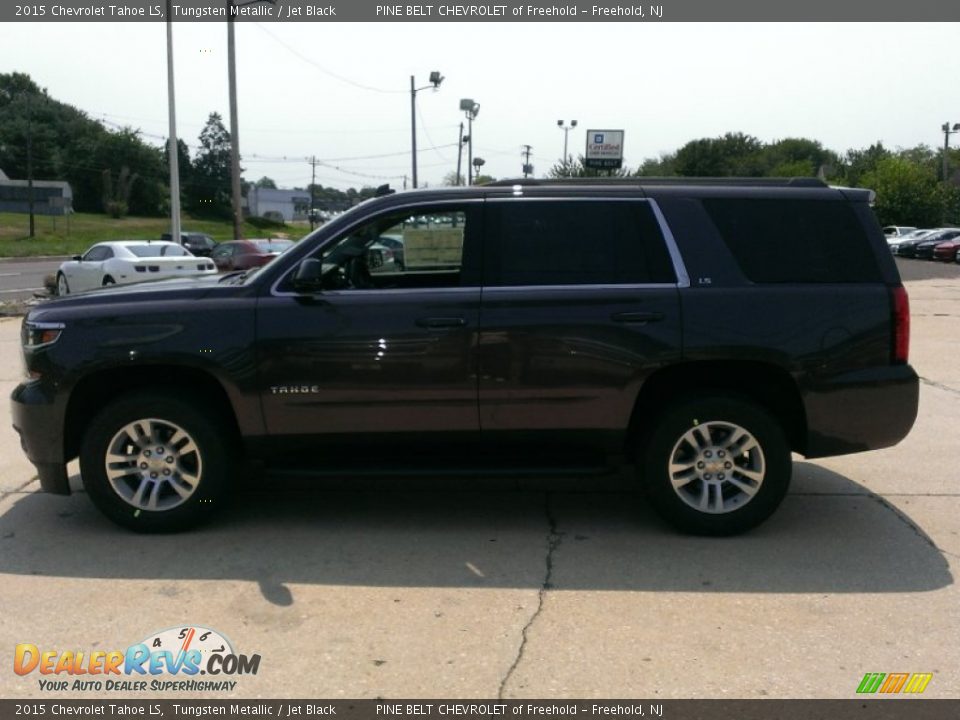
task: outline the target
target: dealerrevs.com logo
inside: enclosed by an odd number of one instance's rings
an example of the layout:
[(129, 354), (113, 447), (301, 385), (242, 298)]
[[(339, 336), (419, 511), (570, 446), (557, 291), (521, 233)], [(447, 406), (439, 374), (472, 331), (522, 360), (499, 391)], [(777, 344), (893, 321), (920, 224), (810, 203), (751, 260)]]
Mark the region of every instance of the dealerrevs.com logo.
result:
[(66, 650), (44, 649), (30, 643), (17, 644), (14, 655), (14, 672), (23, 677), (37, 672), (39, 688), (46, 691), (233, 691), (239, 682), (232, 677), (257, 674), (261, 659), (259, 654), (238, 654), (225, 636), (213, 629), (196, 625), (168, 629), (155, 633), (123, 650)]

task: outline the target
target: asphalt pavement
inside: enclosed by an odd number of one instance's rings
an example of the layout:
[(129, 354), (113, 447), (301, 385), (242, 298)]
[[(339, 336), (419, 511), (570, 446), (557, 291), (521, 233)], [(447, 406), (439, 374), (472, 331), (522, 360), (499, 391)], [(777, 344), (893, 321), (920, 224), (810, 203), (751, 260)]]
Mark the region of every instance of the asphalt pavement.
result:
[[(83, 492), (56, 498), (38, 492), (35, 471), (23, 456), (9, 422), (0, 422), (0, 638), (4, 697), (36, 698), (103, 697), (104, 691), (41, 691), (38, 674), (15, 675), (9, 659), (17, 642), (60, 651), (122, 650), (167, 627), (207, 626), (228, 637), (238, 652), (261, 655), (260, 671), (212, 697), (605, 698), (853, 698), (865, 672), (933, 673), (923, 697), (960, 698), (960, 594), (954, 576), (960, 569), (960, 493), (958, 487), (960, 392), (960, 280), (925, 262), (930, 278), (908, 280), (912, 312), (912, 363), (922, 377), (920, 413), (911, 435), (897, 447), (814, 462), (796, 458), (792, 491), (774, 517), (752, 533), (732, 538), (695, 538), (677, 535), (629, 492), (629, 478), (516, 480), (324, 481), (310, 489), (268, 486), (248, 488), (215, 523), (190, 533), (149, 537), (121, 531), (96, 512)], [(21, 375), (16, 319), (0, 319), (0, 393), (7, 397)], [(116, 697), (194, 696), (198, 693), (149, 691)], [(74, 464), (71, 483), (81, 486)]]
[(47, 275), (54, 275), (65, 258), (0, 259), (0, 302), (17, 301), (26, 300), (33, 297), (35, 293), (41, 293), (45, 291), (44, 280)]

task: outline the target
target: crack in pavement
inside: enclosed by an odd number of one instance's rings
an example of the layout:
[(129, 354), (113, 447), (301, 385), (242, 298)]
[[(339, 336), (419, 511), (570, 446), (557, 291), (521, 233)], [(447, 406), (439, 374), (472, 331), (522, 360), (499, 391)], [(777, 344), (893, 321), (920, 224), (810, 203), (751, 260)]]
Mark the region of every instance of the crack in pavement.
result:
[(506, 688), (523, 659), (528, 642), (529, 632), (532, 626), (543, 611), (547, 591), (552, 588), (553, 566), (553, 555), (562, 542), (565, 533), (557, 531), (557, 523), (550, 504), (550, 492), (545, 495), (545, 511), (549, 526), (549, 532), (547, 538), (547, 550), (545, 560), (545, 576), (538, 593), (538, 600), (536, 608), (522, 629), (521, 640), (515, 659), (501, 681), (498, 691), (498, 699), (503, 700)]
[(940, 389), (956, 395), (960, 395), (960, 389), (920, 376), (920, 380), (926, 385)]
[(929, 536), (906, 515), (898, 508), (881, 496), (874, 493), (869, 493), (866, 497), (876, 502), (891, 512), (912, 531), (919, 539), (944, 556), (949, 556), (960, 559), (960, 555), (940, 548)]
[(38, 480), (38, 476), (35, 476), (21, 485), (11, 490), (0, 493), (0, 502), (15, 494), (23, 493), (28, 486)]

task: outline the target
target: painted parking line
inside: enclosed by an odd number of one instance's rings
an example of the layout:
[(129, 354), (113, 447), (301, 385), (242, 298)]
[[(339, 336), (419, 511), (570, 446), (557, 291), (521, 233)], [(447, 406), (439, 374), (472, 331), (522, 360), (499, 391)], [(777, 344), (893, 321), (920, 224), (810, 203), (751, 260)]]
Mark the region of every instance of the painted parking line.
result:
[(33, 288), (22, 288), (6, 290), (0, 290), (0, 293), (21, 293), (37, 291), (46, 289), (41, 287), (35, 287)]

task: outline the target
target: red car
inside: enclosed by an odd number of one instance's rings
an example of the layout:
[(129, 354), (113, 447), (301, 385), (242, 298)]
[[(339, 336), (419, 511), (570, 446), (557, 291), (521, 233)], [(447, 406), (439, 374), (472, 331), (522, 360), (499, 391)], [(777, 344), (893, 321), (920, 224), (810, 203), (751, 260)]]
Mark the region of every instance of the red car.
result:
[(253, 239), (224, 242), (219, 244), (211, 253), (210, 259), (214, 261), (218, 270), (224, 272), (246, 270), (264, 265), (294, 245), (294, 241), (283, 239)]
[(958, 250), (960, 250), (960, 236), (955, 238), (945, 241), (935, 246), (933, 252), (933, 259), (948, 262), (952, 262), (958, 259)]

